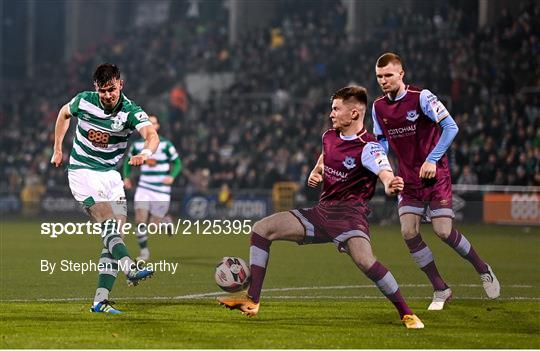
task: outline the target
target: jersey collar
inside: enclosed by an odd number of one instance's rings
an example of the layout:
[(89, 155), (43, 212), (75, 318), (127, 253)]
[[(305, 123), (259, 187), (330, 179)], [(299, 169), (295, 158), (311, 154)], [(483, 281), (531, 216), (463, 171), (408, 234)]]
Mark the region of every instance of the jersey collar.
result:
[(393, 99), (390, 96), (390, 94), (387, 94), (388, 99), (391, 101), (397, 101), (403, 98), (407, 93), (409, 87), (408, 84), (405, 88), (404, 92), (401, 94), (395, 97), (397, 98)]
[(364, 136), (367, 132), (367, 130), (363, 127), (358, 133), (354, 135), (344, 136), (340, 131), (339, 136), (342, 140), (349, 141), (358, 139), (362, 140), (362, 136)]
[(105, 110), (105, 108), (101, 102), (101, 101), (98, 97), (98, 102), (100, 106), (103, 110), (105, 114), (113, 114), (118, 111), (121, 110), (123, 103), (123, 102), (125, 99), (125, 97), (123, 93), (121, 93), (120, 97), (117, 103), (113, 109), (109, 111)]

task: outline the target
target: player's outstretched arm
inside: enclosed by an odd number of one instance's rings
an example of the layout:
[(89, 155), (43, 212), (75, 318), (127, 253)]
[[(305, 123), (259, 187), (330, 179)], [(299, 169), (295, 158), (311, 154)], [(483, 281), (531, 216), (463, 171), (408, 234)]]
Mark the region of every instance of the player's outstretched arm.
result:
[(323, 176), (322, 175), (324, 170), (324, 166), (323, 155), (322, 152), (318, 159), (317, 163), (311, 172), (308, 178), (308, 186), (313, 187), (315, 187), (319, 185), (323, 180)]
[(139, 166), (143, 164), (149, 157), (155, 153), (159, 145), (160, 140), (158, 135), (155, 129), (152, 125), (147, 125), (140, 129), (139, 132), (144, 139), (145, 143), (142, 151), (137, 155), (132, 156), (128, 163), (133, 166)]
[(388, 170), (383, 170), (379, 173), (379, 177), (385, 188), (385, 193), (390, 196), (396, 195), (403, 190), (404, 186), (404, 182), (402, 178), (398, 176), (394, 176), (393, 172)]
[(55, 128), (54, 138), (53, 155), (51, 159), (51, 163), (58, 167), (61, 165), (63, 156), (62, 151), (62, 146), (64, 138), (66, 133), (69, 128), (71, 115), (70, 113), (68, 104), (65, 104), (60, 110), (56, 121)]

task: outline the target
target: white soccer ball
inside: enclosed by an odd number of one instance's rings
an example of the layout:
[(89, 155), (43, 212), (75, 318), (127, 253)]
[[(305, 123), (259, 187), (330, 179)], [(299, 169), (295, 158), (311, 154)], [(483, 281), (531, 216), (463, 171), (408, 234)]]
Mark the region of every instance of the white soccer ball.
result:
[(238, 257), (225, 257), (216, 265), (215, 280), (220, 288), (227, 292), (237, 292), (246, 289), (249, 285), (251, 276), (249, 267), (243, 259)]

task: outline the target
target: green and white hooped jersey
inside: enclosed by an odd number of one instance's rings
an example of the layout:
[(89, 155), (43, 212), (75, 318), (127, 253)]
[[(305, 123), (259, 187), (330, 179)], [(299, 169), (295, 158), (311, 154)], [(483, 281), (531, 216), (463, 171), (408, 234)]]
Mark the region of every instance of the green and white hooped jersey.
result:
[[(179, 156), (176, 149), (170, 140), (167, 139), (160, 135), (160, 142), (156, 152), (140, 167), (141, 171), (138, 187), (149, 190), (161, 193), (170, 194), (172, 186), (163, 184), (165, 177), (171, 175), (171, 168), (170, 163), (176, 160)], [(139, 154), (144, 147), (144, 140), (140, 139), (133, 143), (128, 153), (128, 157)]]
[(115, 168), (123, 156), (127, 147), (128, 137), (135, 129), (139, 130), (143, 127), (151, 124), (146, 113), (123, 94), (121, 94), (120, 101), (112, 112), (106, 113), (101, 103), (97, 92), (85, 91), (76, 95), (68, 104), (71, 115), (78, 118), (78, 122), (71, 152), (68, 169), (90, 169), (98, 171), (107, 171)]

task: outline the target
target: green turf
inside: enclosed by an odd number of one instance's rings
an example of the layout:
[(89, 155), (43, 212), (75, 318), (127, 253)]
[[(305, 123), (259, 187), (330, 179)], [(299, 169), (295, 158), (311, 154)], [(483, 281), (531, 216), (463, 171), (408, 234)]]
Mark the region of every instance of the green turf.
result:
[[(249, 235), (203, 235), (151, 236), (150, 245), (154, 260), (166, 259), (181, 264), (175, 276), (164, 272), (135, 288), (128, 288), (121, 273), (112, 295), (124, 315), (114, 316), (88, 313), (96, 282), (96, 273), (56, 272), (52, 275), (40, 272), (40, 259), (59, 262), (62, 258), (80, 261), (96, 260), (100, 251), (99, 239), (91, 236), (72, 236), (53, 239), (39, 235), (39, 222), (4, 222), (0, 223), (0, 286), (1, 296), (0, 347), (5, 348), (540, 348), (540, 230), (514, 227), (466, 226), (461, 227), (477, 250), (492, 266), (502, 283), (501, 300), (485, 301), (478, 277), (470, 265), (432, 235), (428, 226), (423, 228), (423, 236), (433, 250), (439, 269), (454, 291), (455, 300), (442, 312), (426, 312), (431, 290), (424, 275), (412, 261), (396, 226), (372, 227), (374, 250), (379, 259), (393, 272), (410, 304), (426, 325), (426, 329), (410, 331), (401, 326), (393, 307), (354, 266), (346, 255), (338, 254), (333, 244), (300, 247), (292, 243), (274, 242), (259, 316), (251, 319), (216, 306), (214, 293), (220, 292), (213, 281), (214, 266), (222, 256), (235, 255), (248, 258)], [(136, 239), (131, 236), (126, 242), (136, 255)]]

